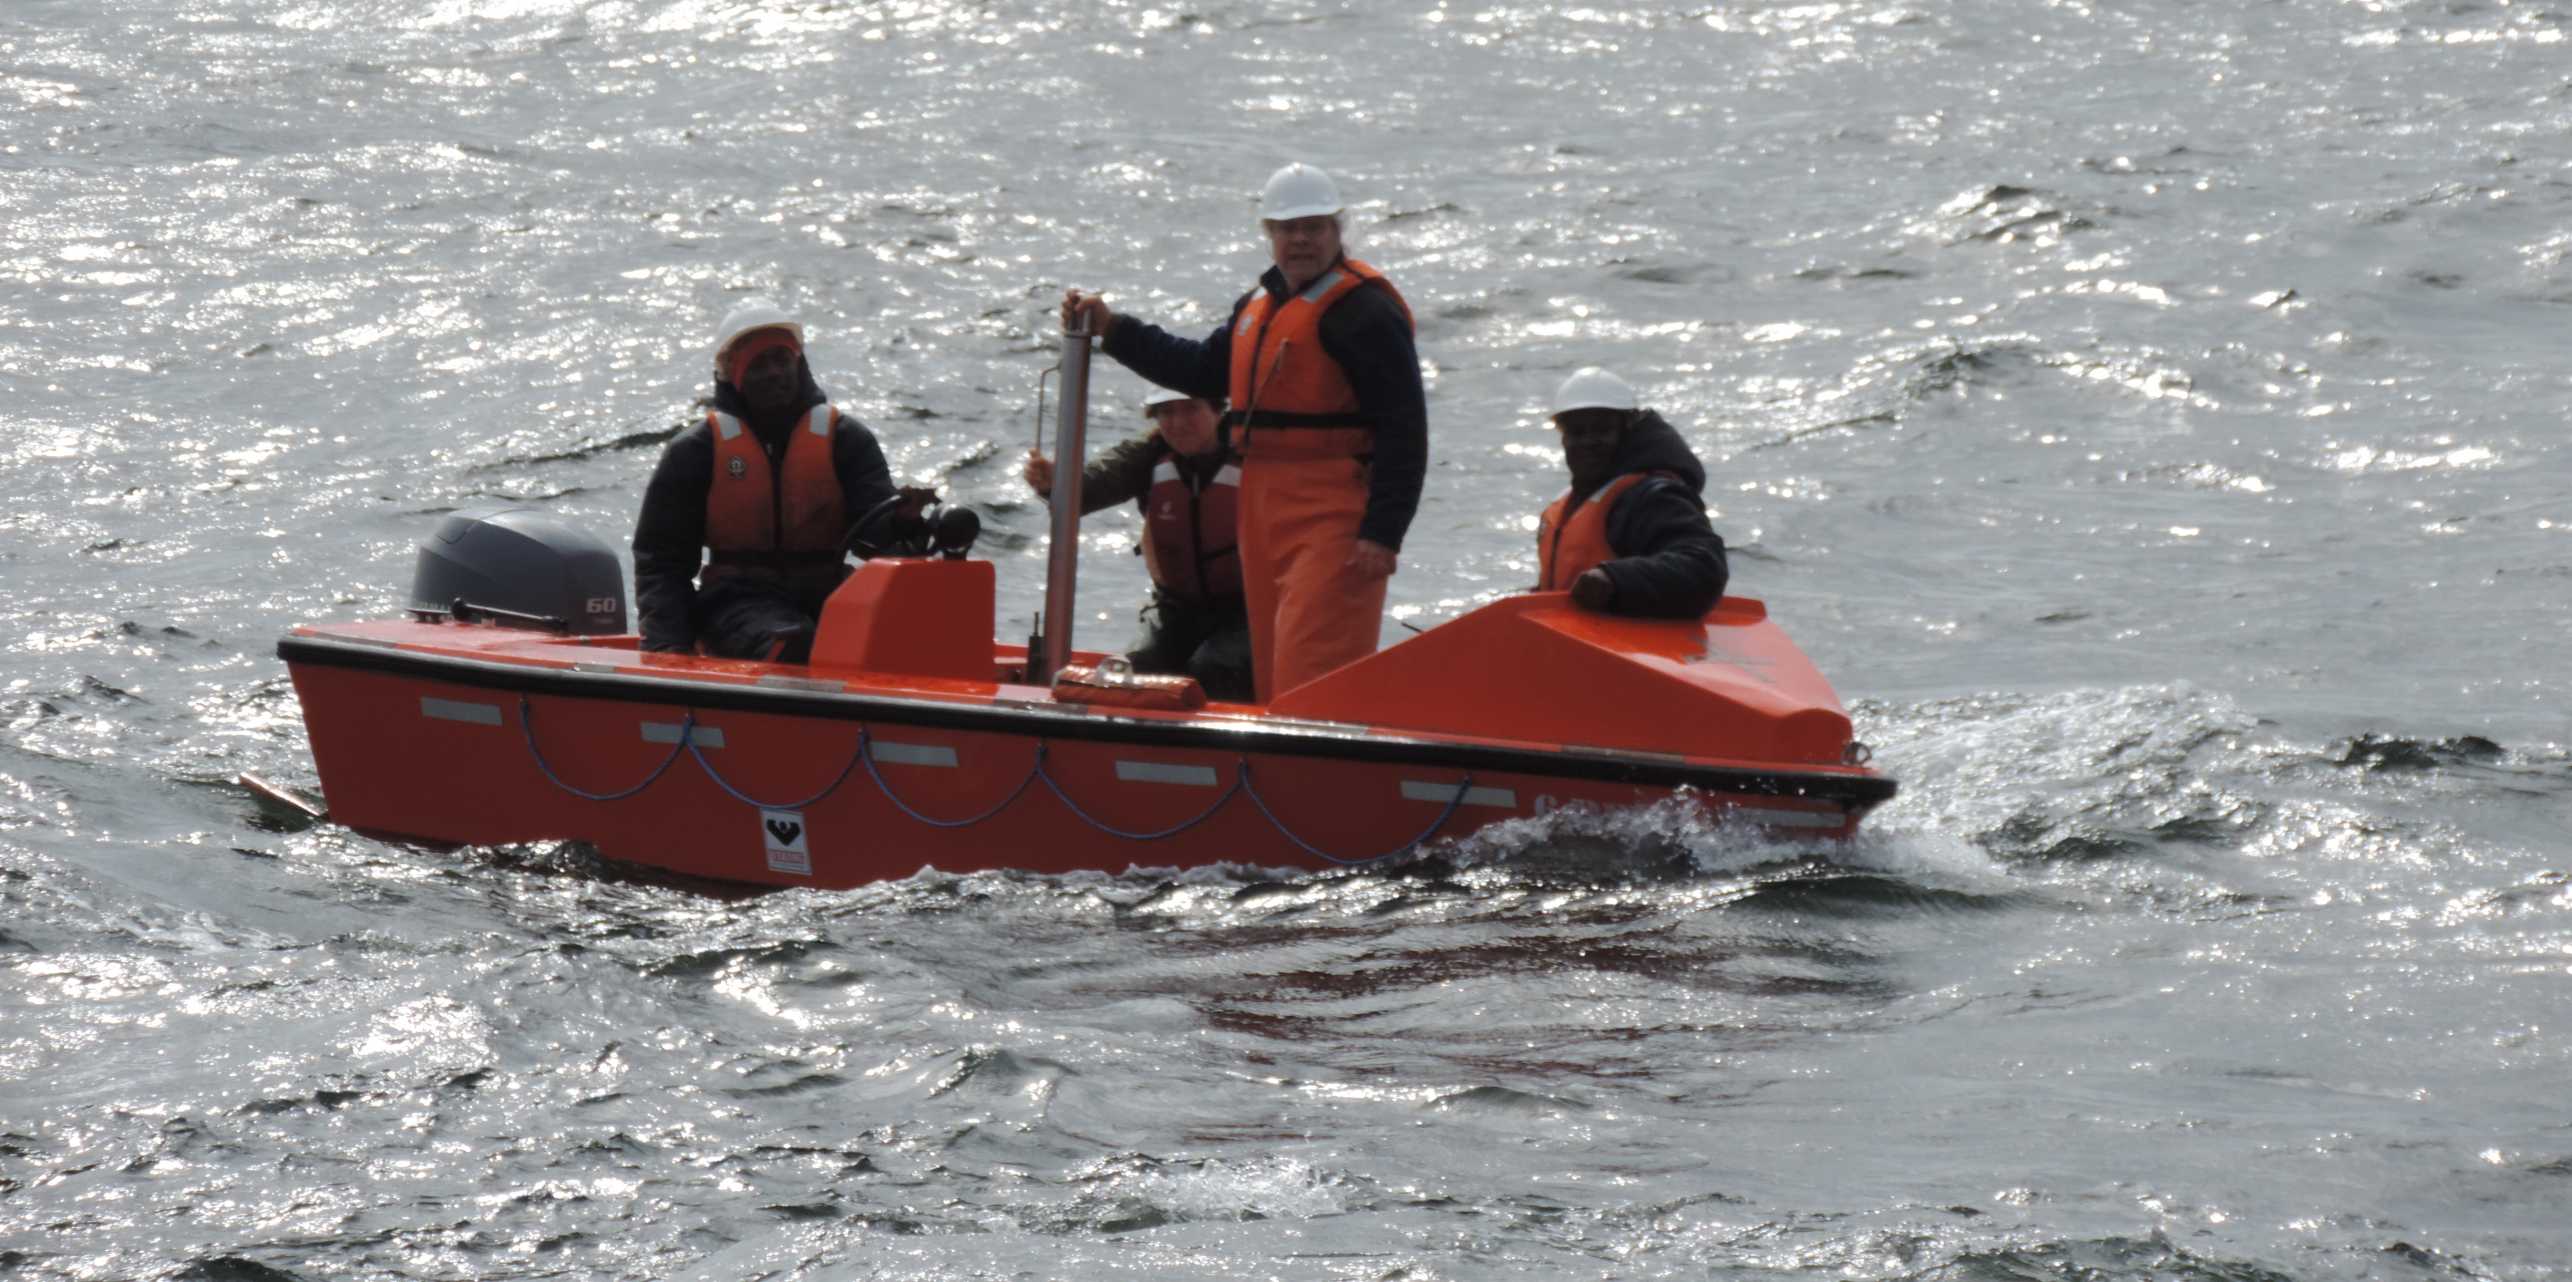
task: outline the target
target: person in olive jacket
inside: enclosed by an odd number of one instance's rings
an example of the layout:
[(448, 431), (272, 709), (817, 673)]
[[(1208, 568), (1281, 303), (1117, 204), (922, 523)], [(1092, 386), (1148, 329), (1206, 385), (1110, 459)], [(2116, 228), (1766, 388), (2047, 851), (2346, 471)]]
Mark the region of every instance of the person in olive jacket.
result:
[[(1144, 413), (1154, 427), (1087, 462), (1081, 473), (1081, 507), (1084, 515), (1132, 500), (1146, 522), (1141, 548), (1152, 576), (1152, 594), (1142, 613), (1142, 630), (1126, 657), (1138, 672), (1193, 675), (1211, 698), (1245, 702), (1253, 696), (1253, 667), (1238, 548), (1239, 463), (1219, 444), (1219, 404), (1165, 388), (1147, 397)], [(1040, 496), (1051, 496), (1054, 462), (1032, 450), (1021, 475)]]

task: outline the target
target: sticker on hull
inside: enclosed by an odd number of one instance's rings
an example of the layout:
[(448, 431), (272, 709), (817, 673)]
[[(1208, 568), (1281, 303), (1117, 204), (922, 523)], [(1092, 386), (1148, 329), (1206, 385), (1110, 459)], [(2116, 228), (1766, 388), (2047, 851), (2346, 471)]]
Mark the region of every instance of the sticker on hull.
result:
[(771, 871), (800, 876), (813, 875), (808, 842), (809, 834), (802, 813), (794, 811), (763, 810), (759, 813), (768, 866)]

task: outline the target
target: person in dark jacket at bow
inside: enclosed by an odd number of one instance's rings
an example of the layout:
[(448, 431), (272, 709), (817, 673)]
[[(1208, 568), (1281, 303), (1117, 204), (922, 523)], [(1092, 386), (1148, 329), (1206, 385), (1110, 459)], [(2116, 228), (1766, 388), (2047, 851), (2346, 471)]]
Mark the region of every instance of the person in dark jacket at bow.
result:
[(1262, 191), (1258, 214), (1273, 266), (1233, 305), (1225, 324), (1196, 340), (1112, 311), (1098, 294), (1068, 290), (1060, 307), (1064, 326), (1102, 336), (1101, 351), (1157, 385), (1229, 403), (1229, 442), (1243, 460), (1240, 551), (1259, 699), (1268, 700), (1377, 650), (1390, 574), (1421, 497), (1429, 458), (1425, 396), (1409, 306), (1383, 273), (1345, 253), (1343, 203), (1333, 180), (1312, 165), (1295, 163), (1274, 172)]
[[(1239, 464), (1220, 443), (1218, 426), (1219, 404), (1163, 388), (1146, 397), (1145, 413), (1153, 428), (1088, 461), (1082, 470), (1080, 504), (1084, 515), (1129, 501), (1138, 504), (1145, 526), (1142, 548), (1152, 580), (1152, 596), (1142, 612), (1143, 631), (1125, 657), (1138, 672), (1192, 675), (1212, 699), (1250, 701), (1254, 686), (1248, 618), (1243, 598), (1237, 532)], [(1054, 462), (1032, 450), (1021, 474), (1036, 494), (1051, 497)]]
[(1706, 471), (1687, 444), (1659, 414), (1639, 407), (1634, 389), (1614, 373), (1588, 366), (1567, 377), (1555, 393), (1550, 420), (1562, 438), (1571, 485), (1542, 515), (1538, 537), (1540, 591), (1569, 590), (1573, 603), (1588, 610), (1647, 617), (1696, 618), (1713, 608), (1729, 582), (1725, 546), (1708, 521), (1702, 497)]
[[(669, 441), (647, 486), (632, 541), (643, 650), (807, 663), (817, 619), (826, 599), (848, 573), (842, 548), (851, 523), (898, 495), (881, 450), (871, 431), (833, 406), (814, 379), (803, 355), (804, 327), (769, 302), (753, 299), (726, 317), (715, 345), (715, 396), (707, 416)], [(893, 519), (915, 519), (931, 492), (902, 490), (909, 501)]]

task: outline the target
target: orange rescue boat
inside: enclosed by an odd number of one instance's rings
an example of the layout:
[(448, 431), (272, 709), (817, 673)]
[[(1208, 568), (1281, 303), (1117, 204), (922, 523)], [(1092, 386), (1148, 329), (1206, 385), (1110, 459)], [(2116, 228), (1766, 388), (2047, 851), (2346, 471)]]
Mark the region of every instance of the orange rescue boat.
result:
[[(1207, 702), (1191, 680), (1123, 677), (1110, 657), (1068, 651), (1069, 586), (1070, 529), (1058, 507), (1047, 626), (1027, 647), (995, 642), (995, 567), (963, 556), (973, 535), (863, 562), (826, 605), (808, 666), (642, 652), (629, 630), (621, 563), (596, 537), (528, 509), (456, 513), (421, 548), (411, 618), (298, 626), (279, 642), (299, 697), (330, 819), (374, 836), (448, 845), (577, 840), (614, 859), (720, 881), (841, 888), (938, 869), (1054, 872), (1218, 864), (1313, 867), (1377, 860), (1567, 806), (1626, 807), (1683, 797), (1713, 816), (1820, 838), (1845, 837), (1896, 785), (1870, 767), (1833, 690), (1754, 599), (1727, 598), (1701, 620), (1637, 620), (1578, 610), (1561, 591), (1503, 598), (1257, 705)], [(1079, 413), (1066, 408), (1062, 475), (1079, 473)]]
[(296, 627), (278, 646), (294, 677), (331, 819), (371, 835), (460, 845), (574, 838), (613, 858), (722, 881), (845, 887), (935, 868), (1052, 871), (1221, 863), (1315, 867), (1401, 854), (1424, 842), (1571, 805), (1630, 806), (1684, 794), (1719, 816), (1826, 837), (1846, 836), (1896, 785), (1866, 766), (1831, 688), (1753, 600), (1727, 599), (1700, 622), (1632, 620), (1576, 610), (1561, 592), (1502, 599), (1261, 705), (1185, 704), (1185, 686), (1135, 686), (1127, 704), (1112, 679), (1025, 684), (1026, 649), (992, 642), (994, 578), (990, 562), (908, 558), (866, 562), (831, 601), (808, 667), (639, 652), (633, 634), (573, 635), (453, 616)]

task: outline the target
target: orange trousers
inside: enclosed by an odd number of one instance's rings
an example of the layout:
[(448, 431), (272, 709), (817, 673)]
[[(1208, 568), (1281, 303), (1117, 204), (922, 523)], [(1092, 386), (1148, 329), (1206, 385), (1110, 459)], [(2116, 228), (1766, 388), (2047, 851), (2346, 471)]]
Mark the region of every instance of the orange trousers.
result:
[(1263, 702), (1377, 650), (1389, 580), (1359, 573), (1346, 566), (1367, 501), (1367, 467), (1349, 457), (1298, 458), (1262, 456), (1244, 462), (1240, 483), (1239, 542), (1257, 696)]

